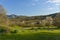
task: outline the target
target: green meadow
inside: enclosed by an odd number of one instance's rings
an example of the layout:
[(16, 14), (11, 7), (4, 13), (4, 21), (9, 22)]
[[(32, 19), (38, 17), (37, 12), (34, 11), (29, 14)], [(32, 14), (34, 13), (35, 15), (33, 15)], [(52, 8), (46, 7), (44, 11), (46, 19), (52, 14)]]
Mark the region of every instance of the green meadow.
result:
[(1, 34), (0, 35), (0, 40), (60, 40), (60, 30), (21, 30), (17, 33), (9, 33), (3, 34), (5, 33)]

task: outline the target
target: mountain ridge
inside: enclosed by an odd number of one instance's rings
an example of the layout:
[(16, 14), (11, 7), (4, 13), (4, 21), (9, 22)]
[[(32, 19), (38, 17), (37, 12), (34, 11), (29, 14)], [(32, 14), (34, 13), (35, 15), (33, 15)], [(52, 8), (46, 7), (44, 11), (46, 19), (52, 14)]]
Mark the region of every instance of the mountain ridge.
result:
[(7, 15), (8, 18), (14, 18), (19, 17), (24, 18), (24, 17), (29, 19), (30, 18), (34, 19), (32, 18), (34, 17), (38, 19), (41, 18), (43, 19), (47, 17), (50, 17), (55, 18), (56, 15), (60, 15), (60, 12), (56, 12), (58, 13), (54, 13), (52, 14), (46, 15), (34, 16), (27, 16), (19, 15), (21, 16), (16, 15), (12, 14), (14, 15)]

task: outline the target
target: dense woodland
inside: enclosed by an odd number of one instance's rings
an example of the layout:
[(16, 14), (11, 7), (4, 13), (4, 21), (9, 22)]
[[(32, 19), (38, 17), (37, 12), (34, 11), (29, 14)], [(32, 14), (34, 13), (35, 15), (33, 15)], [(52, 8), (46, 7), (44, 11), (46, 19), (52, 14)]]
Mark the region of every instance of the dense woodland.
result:
[[(51, 26), (51, 27), (54, 27), (54, 26), (58, 28), (60, 28), (60, 12), (54, 13), (49, 15), (40, 15), (40, 16), (18, 16), (18, 15), (14, 15), (13, 13), (12, 15), (6, 15), (7, 12), (6, 12), (6, 10), (4, 9), (5, 8), (0, 5), (0, 28), (1, 30), (0, 30), (0, 33), (1, 31), (5, 31), (8, 32), (8, 31), (6, 31), (6, 30), (9, 30), (10, 31), (10, 27), (19, 26), (19, 27), (48, 27)], [(6, 30), (3, 30), (4, 28), (6, 28)], [(1, 28), (2, 28), (2, 29)]]

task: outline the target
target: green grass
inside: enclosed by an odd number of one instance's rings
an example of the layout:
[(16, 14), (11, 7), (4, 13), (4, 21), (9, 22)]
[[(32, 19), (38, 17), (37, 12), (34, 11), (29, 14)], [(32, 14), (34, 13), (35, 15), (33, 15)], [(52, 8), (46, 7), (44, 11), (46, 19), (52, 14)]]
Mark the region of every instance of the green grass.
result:
[(14, 34), (15, 33), (11, 34), (0, 34), (0, 40), (60, 40), (60, 31), (59, 33), (60, 30), (52, 30), (54, 31), (48, 30), (36, 30), (38, 31), (32, 30), (20, 30), (18, 33)]

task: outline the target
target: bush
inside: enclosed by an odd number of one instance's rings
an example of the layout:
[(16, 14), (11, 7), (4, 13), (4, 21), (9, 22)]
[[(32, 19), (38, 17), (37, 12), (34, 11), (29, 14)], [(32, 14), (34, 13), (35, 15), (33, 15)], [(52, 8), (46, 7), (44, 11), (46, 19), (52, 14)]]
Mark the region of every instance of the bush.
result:
[(6, 29), (0, 29), (0, 33), (2, 33), (6, 32)]
[(13, 30), (15, 31), (11, 31), (11, 33), (17, 33), (17, 30)]
[(8, 31), (6, 27), (4, 26), (0, 26), (0, 33), (6, 33)]
[(34, 30), (34, 28), (29, 29), (32, 30)]

